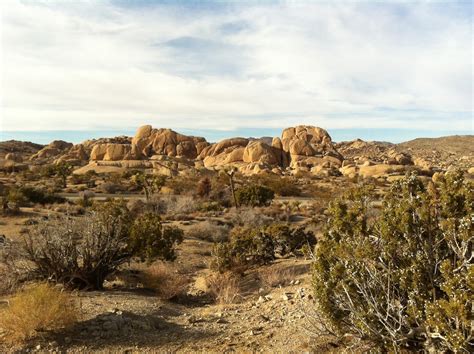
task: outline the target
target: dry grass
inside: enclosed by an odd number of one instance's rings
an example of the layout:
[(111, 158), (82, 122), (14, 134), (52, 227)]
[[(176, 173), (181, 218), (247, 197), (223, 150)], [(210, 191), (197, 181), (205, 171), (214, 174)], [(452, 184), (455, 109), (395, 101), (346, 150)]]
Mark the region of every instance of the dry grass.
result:
[(0, 310), (0, 327), (7, 334), (3, 340), (11, 344), (24, 342), (29, 339), (34, 337), (40, 332), (57, 330), (71, 325), (76, 322), (77, 316), (77, 309), (71, 295), (45, 283), (29, 285), (20, 291), (9, 300), (9, 305)]
[(299, 273), (295, 269), (290, 267), (286, 268), (272, 267), (267, 267), (259, 270), (259, 277), (265, 287), (271, 288), (279, 286), (279, 285), (284, 286), (288, 284), (292, 281), (295, 280)]
[(183, 274), (181, 270), (171, 263), (160, 262), (152, 265), (146, 268), (142, 269), (140, 279), (145, 288), (154, 290), (159, 298), (165, 300), (169, 300), (177, 297), (181, 295), (185, 295), (190, 284), (190, 280), (187, 276)]
[(202, 240), (205, 240), (211, 242), (223, 242), (228, 240), (229, 232), (229, 228), (217, 224), (207, 220), (195, 225), (189, 229), (186, 233), (188, 237), (195, 238)]
[(236, 302), (242, 297), (241, 292), (241, 287), (240, 280), (238, 276), (232, 273), (228, 272), (229, 273), (216, 273), (211, 275), (206, 279), (206, 283), (208, 290), (209, 294), (214, 298), (217, 303), (222, 304), (231, 304)]

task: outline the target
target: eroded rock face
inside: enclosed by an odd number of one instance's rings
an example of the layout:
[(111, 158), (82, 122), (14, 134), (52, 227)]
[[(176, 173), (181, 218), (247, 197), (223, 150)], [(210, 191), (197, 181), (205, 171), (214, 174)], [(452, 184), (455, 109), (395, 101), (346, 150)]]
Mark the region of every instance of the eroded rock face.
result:
[(140, 152), (138, 152), (136, 147), (130, 144), (98, 144), (93, 147), (90, 157), (90, 160), (96, 161), (98, 160), (109, 161), (132, 160), (140, 160), (142, 156), (141, 156)]
[[(283, 130), (281, 139), (282, 151), (289, 153), (289, 164), (291, 168), (301, 168), (306, 167), (310, 169), (321, 164), (325, 164), (329, 167), (341, 167), (343, 159), (335, 148), (330, 136), (327, 131), (319, 127), (307, 126), (296, 126), (298, 127), (287, 128)], [(274, 144), (277, 146), (281, 143), (275, 140)], [(324, 158), (329, 155), (332, 158)]]
[(261, 163), (271, 165), (281, 165), (281, 158), (278, 150), (272, 147), (261, 141), (253, 141), (248, 144), (245, 148), (243, 152), (243, 162), (250, 163)]
[(188, 136), (180, 134), (170, 129), (155, 129), (148, 125), (140, 127), (131, 142), (132, 145), (136, 146), (137, 153), (141, 153), (143, 156), (150, 157), (153, 155), (182, 156), (190, 159), (194, 159), (200, 154), (203, 149), (209, 145), (204, 138), (200, 137)]

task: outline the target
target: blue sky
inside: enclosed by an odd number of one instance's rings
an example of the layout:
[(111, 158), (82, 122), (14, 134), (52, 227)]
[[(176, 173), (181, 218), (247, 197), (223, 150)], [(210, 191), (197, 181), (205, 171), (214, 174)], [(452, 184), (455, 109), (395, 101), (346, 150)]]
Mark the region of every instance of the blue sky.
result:
[(282, 128), (299, 124), (310, 124), (328, 129), (338, 141), (355, 138), (402, 141), (418, 136), (438, 136), (450, 134), (473, 134), (472, 1), (258, 1), (232, 2), (214, 1), (88, 0), (78, 1), (6, 0), (1, 2), (1, 83), (0, 140), (24, 135), (27, 140), (37, 141), (60, 137), (76, 142), (90, 134), (131, 134), (136, 127), (145, 124), (203, 135), (212, 140), (233, 135), (278, 135)]

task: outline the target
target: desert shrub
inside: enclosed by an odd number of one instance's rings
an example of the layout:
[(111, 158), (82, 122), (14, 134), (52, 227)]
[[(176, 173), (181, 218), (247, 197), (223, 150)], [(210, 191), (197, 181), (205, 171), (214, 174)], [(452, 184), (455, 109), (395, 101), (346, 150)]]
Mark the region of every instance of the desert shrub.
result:
[(301, 191), (298, 185), (296, 178), (292, 177), (285, 177), (274, 175), (257, 175), (253, 176), (253, 180), (258, 184), (265, 186), (269, 188), (275, 192), (275, 194), (282, 196), (301, 196)]
[(45, 178), (49, 178), (53, 177), (56, 173), (56, 166), (51, 164), (47, 165), (45, 165), (41, 167), (39, 173), (41, 177)]
[(216, 302), (220, 304), (231, 304), (237, 302), (241, 297), (241, 291), (240, 280), (238, 276), (233, 273), (227, 272), (225, 273), (216, 273), (212, 274), (206, 278), (206, 283), (208, 290), (209, 294), (213, 297)]
[(171, 263), (159, 262), (141, 270), (140, 279), (141, 282), (146, 288), (151, 289), (156, 293), (158, 297), (164, 300), (169, 300), (185, 294), (190, 284), (190, 280), (186, 275), (181, 272), (181, 270)]
[(86, 208), (91, 207), (93, 204), (93, 198), (95, 197), (95, 193), (89, 190), (85, 190), (81, 192), (80, 191), (78, 200), (76, 201), (77, 205), (82, 206), (80, 207)]
[(35, 204), (39, 204), (46, 205), (44, 204), (65, 203), (66, 199), (55, 194), (50, 192), (46, 192), (42, 190), (37, 188), (24, 186), (24, 187), (19, 188), (19, 192), (22, 193), (29, 202)]
[(65, 216), (40, 222), (35, 228), (30, 228), (25, 238), (25, 247), (26, 256), (35, 266), (39, 277), (62, 283), (72, 288), (87, 289), (102, 289), (105, 278), (112, 273), (121, 265), (136, 257), (141, 260), (151, 261), (155, 259), (174, 259), (174, 246), (182, 237), (182, 232), (175, 228), (162, 227), (158, 215), (144, 215), (133, 220), (123, 201), (110, 201), (94, 207), (92, 211), (84, 217), (74, 218)]
[(359, 189), (332, 203), (330, 207), (327, 228), (316, 249), (313, 276), (314, 289), (321, 311), (339, 333), (351, 332), (358, 337), (371, 341), (383, 349), (399, 351), (403, 348), (459, 352), (472, 350), (471, 314), (472, 308), (474, 269), (472, 265), (474, 198), (474, 189), (472, 183), (464, 180), (461, 173), (450, 173), (438, 185), (430, 184), (427, 189), (415, 175), (410, 175), (392, 185), (379, 212), (373, 210), (371, 194)]
[(238, 210), (234, 210), (229, 214), (231, 223), (236, 226), (259, 227), (271, 224), (273, 222), (273, 218), (268, 216), (253, 208), (239, 208)]
[(97, 188), (104, 193), (110, 194), (114, 194), (119, 190), (119, 186), (116, 184), (112, 182), (105, 182), (101, 184), (99, 184), (101, 185)]
[(217, 212), (222, 210), (222, 206), (221, 203), (214, 201), (206, 201), (199, 203), (197, 206), (197, 210), (203, 212)]
[(212, 186), (210, 179), (208, 177), (204, 177), (206, 178), (201, 179), (198, 184), (197, 186), (197, 190), (196, 192), (199, 197), (207, 197), (210, 195)]
[(0, 310), (0, 326), (6, 333), (6, 340), (11, 343), (21, 343), (36, 336), (41, 332), (58, 330), (74, 324), (77, 318), (77, 310), (73, 299), (67, 292), (63, 292), (56, 288), (45, 283), (41, 283), (28, 286), (13, 296), (9, 301), (9, 305)]
[(31, 269), (29, 264), (25, 262), (24, 257), (20, 249), (13, 243), (5, 238), (0, 245), (0, 296), (12, 293), (16, 290), (26, 281), (30, 279), (31, 275)]
[(140, 258), (142, 261), (155, 259), (172, 260), (176, 259), (175, 250), (175, 245), (183, 242), (183, 231), (176, 227), (164, 226), (163, 228), (159, 215), (152, 213), (146, 213), (135, 219), (130, 231), (130, 236), (128, 246), (132, 254)]
[(95, 187), (95, 179), (96, 179), (98, 175), (97, 174), (94, 170), (90, 170), (83, 174), (72, 174), (71, 177), (71, 182), (74, 184), (86, 184), (88, 188), (91, 188)]
[(311, 247), (315, 245), (316, 241), (315, 237), (311, 231), (306, 231), (301, 227), (293, 229), (286, 225), (282, 224), (274, 224), (269, 226), (257, 227), (236, 227), (231, 231), (228, 242), (222, 242), (215, 244), (212, 253), (213, 259), (211, 263), (211, 268), (221, 272), (234, 269), (244, 268), (253, 265), (258, 265), (267, 264), (273, 261), (277, 256), (298, 255), (303, 255), (303, 247)]
[(236, 190), (236, 197), (238, 205), (243, 205), (255, 207), (256, 206), (265, 206), (270, 204), (274, 197), (274, 192), (270, 189), (266, 187), (259, 185), (252, 184), (250, 185), (244, 186)]
[(166, 213), (173, 215), (176, 214), (188, 214), (192, 213), (196, 211), (198, 206), (193, 197), (186, 195), (177, 195), (175, 196), (165, 196), (159, 199), (165, 204)]
[(174, 194), (192, 194), (196, 190), (196, 186), (199, 180), (195, 176), (191, 176), (176, 176), (166, 181), (166, 186), (173, 190)]
[(305, 247), (313, 248), (316, 243), (316, 239), (314, 235), (311, 231), (306, 231), (304, 227), (291, 228), (288, 224), (273, 224), (266, 227), (263, 232), (269, 235), (272, 239), (274, 243), (275, 252), (281, 256), (285, 256), (291, 254), (299, 256), (303, 254), (302, 249)]
[(229, 234), (229, 228), (223, 225), (218, 225), (215, 223), (210, 221), (206, 221), (195, 225), (186, 232), (188, 237), (195, 238), (212, 242), (224, 242), (228, 240)]
[(275, 258), (274, 249), (274, 244), (271, 236), (261, 231), (260, 228), (255, 228), (235, 227), (230, 234), (229, 242), (215, 244), (212, 253), (213, 259), (211, 263), (211, 268), (220, 272), (225, 272), (225, 271), (256, 264), (266, 264), (270, 262)]

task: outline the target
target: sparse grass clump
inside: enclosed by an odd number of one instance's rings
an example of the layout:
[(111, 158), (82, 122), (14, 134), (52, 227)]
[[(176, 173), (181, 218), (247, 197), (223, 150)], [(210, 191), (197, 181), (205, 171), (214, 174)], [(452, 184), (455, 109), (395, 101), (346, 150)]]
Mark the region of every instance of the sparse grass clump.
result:
[(208, 289), (209, 294), (214, 298), (217, 303), (222, 304), (229, 304), (236, 303), (242, 297), (241, 292), (242, 294), (239, 276), (235, 274), (230, 272), (224, 273), (214, 273), (207, 278), (206, 282)]
[(74, 300), (69, 293), (60, 290), (46, 283), (41, 283), (28, 286), (20, 291), (11, 298), (8, 305), (0, 310), (0, 328), (6, 332), (5, 341), (11, 344), (20, 344), (34, 337), (40, 332), (53, 331), (67, 327), (75, 323), (77, 319), (78, 315)]
[(190, 284), (190, 279), (176, 266), (170, 263), (159, 262), (145, 268), (141, 272), (140, 279), (145, 288), (152, 289), (156, 293), (158, 297), (164, 300), (169, 300), (185, 294)]
[(272, 288), (281, 285), (283, 286), (288, 284), (292, 281), (297, 277), (299, 273), (294, 270), (293, 268), (289, 267), (285, 268), (275, 267), (267, 267), (260, 270), (258, 274), (259, 278), (264, 286), (268, 288)]

